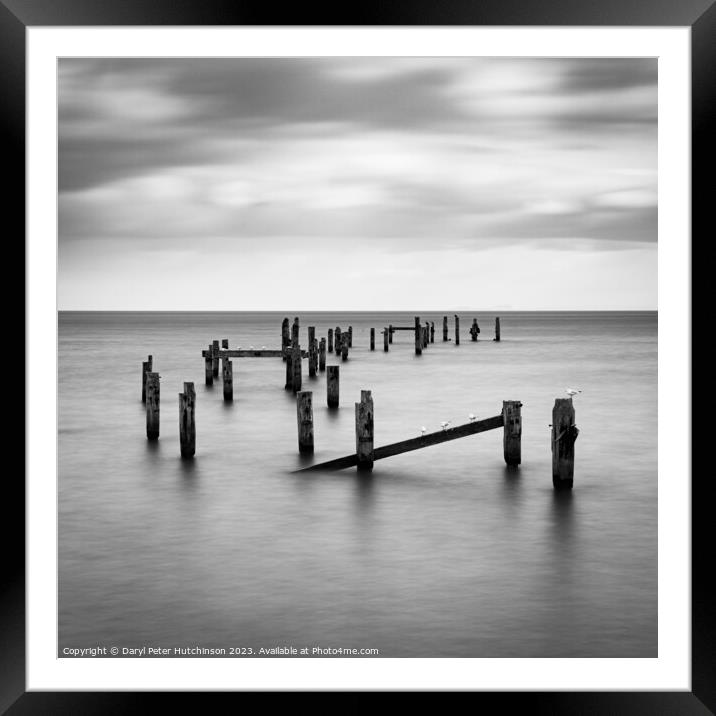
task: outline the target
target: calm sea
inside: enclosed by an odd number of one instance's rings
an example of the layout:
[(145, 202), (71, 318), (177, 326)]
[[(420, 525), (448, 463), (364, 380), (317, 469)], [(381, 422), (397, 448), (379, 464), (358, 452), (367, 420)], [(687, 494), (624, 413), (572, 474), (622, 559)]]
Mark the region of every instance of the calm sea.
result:
[[(522, 466), (511, 472), (503, 462), (501, 429), (379, 461), (368, 478), (351, 469), (330, 473), (290, 474), (306, 462), (298, 456), (295, 398), (284, 390), (285, 368), (280, 358), (234, 359), (234, 403), (224, 404), (220, 379), (205, 388), (202, 350), (214, 339), (228, 338), (232, 347), (280, 347), (281, 313), (59, 313), (59, 649), (96, 646), (139, 647), (273, 648), (278, 646), (377, 649), (383, 657), (657, 657), (657, 313), (501, 313), (502, 342), (494, 343), (494, 314), (461, 312), (461, 346), (442, 342), (442, 316), (450, 310), (421, 315), (436, 324), (436, 343), (416, 357), (411, 333), (396, 333), (389, 353), (383, 353), (380, 331), (385, 324), (412, 325), (414, 313), (307, 313), (300, 315), (302, 345), (311, 324), (320, 338), (331, 327), (353, 325), (353, 346), (348, 363), (341, 363), (340, 410), (327, 412), (325, 372), (309, 380), (304, 360), (304, 390), (313, 390), (316, 462), (354, 452), (354, 404), (363, 388), (373, 390), (376, 446), (438, 430), (443, 419), (461, 425), (471, 412), (482, 418), (499, 414), (505, 398), (523, 401)], [(555, 494), (551, 480), (550, 424), (553, 401), (569, 386), (583, 389), (574, 402), (578, 428), (574, 491)], [(161, 378), (161, 435), (158, 442), (146, 441), (140, 365), (149, 353)], [(196, 382), (197, 455), (192, 461), (179, 458), (177, 396), (185, 380)], [(482, 339), (471, 343), (468, 330), (476, 316)], [(369, 327), (376, 327), (376, 352), (369, 352)]]

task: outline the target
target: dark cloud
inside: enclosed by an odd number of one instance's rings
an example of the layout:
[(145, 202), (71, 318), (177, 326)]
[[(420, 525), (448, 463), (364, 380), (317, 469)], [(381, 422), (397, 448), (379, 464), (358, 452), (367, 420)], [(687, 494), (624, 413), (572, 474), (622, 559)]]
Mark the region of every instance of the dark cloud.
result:
[[(59, 65), (59, 191), (73, 191), (166, 167), (242, 161), (233, 151), (236, 140), (261, 143), (266, 148), (304, 127), (320, 127), (325, 136), (337, 136), (353, 131), (428, 132), (482, 139), (487, 152), (493, 142), (509, 137), (545, 142), (550, 128), (591, 140), (592, 133), (638, 132), (655, 121), (656, 103), (649, 100), (632, 106), (613, 100), (609, 93), (656, 86), (656, 60), (505, 59), (499, 60), (472, 58), (426, 61), (382, 58), (282, 59), (121, 59), (61, 59)], [(531, 72), (540, 81), (503, 88), (491, 78), (497, 66), (515, 73)], [(468, 92), (461, 82), (469, 75), (473, 88)]]
[(656, 88), (658, 70), (657, 58), (601, 58), (597, 61), (590, 59), (576, 58), (564, 61), (545, 60), (545, 62), (558, 62), (561, 70), (561, 88), (568, 93), (609, 92), (617, 90), (631, 90), (642, 87)]

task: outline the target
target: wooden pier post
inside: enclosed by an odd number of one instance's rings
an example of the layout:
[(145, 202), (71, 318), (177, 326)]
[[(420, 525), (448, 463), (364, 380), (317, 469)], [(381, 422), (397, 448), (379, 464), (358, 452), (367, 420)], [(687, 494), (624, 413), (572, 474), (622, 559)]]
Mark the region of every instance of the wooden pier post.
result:
[(494, 341), (499, 342), (500, 340), (500, 318), (496, 316), (495, 323), (495, 336)]
[(352, 348), (352, 334), (353, 336), (352, 330), (352, 326), (348, 326), (348, 348)]
[(459, 336), (459, 318), (457, 314), (454, 315), (455, 321), (455, 346), (459, 345), (460, 341)]
[(142, 386), (141, 395), (142, 403), (146, 403), (146, 380), (147, 374), (153, 370), (153, 359), (152, 355), (148, 355), (148, 360), (142, 363)]
[(389, 343), (392, 344), (393, 340), (393, 327), (392, 325), (393, 324), (389, 325)]
[(552, 414), (551, 448), (552, 452), (552, 473), (553, 485), (555, 489), (569, 489), (573, 488), (574, 462), (574, 444), (579, 433), (578, 429), (575, 424), (575, 413), (572, 398), (556, 398)]
[(476, 318), (474, 318), (473, 321), (470, 331), (471, 338), (473, 342), (476, 342), (479, 331)]
[(212, 362), (213, 377), (218, 377), (219, 373), (219, 354), (218, 356), (219, 348), (219, 341), (215, 339), (212, 343)]
[(299, 318), (295, 316), (291, 329), (291, 346), (294, 347), (299, 344)]
[(443, 342), (447, 342), (448, 340), (448, 317), (444, 315), (443, 322)]
[(430, 327), (429, 322), (426, 322), (423, 333), (423, 348), (427, 348), (429, 346), (430, 332)]
[(503, 446), (504, 458), (507, 465), (512, 466), (518, 466), (521, 462), (521, 411), (522, 403), (519, 401), (503, 401), (503, 415), (504, 425)]
[(347, 333), (343, 333), (345, 334), (341, 334), (341, 358), (343, 362), (348, 361), (349, 345), (349, 337)]
[(291, 356), (292, 374), (292, 389), (294, 393), (301, 391), (302, 383), (302, 359), (300, 346), (297, 344), (293, 347)]
[(383, 331), (384, 341), (384, 346), (383, 344), (384, 352), (388, 352), (389, 350), (389, 328), (385, 327)]
[(179, 394), (179, 422), (180, 444), (180, 453), (182, 458), (189, 458), (195, 455), (196, 432), (195, 423), (195, 402), (196, 396), (193, 382), (184, 382), (184, 392)]
[(422, 355), (422, 344), (421, 325), (419, 316), (415, 316), (415, 355)]
[(293, 349), (289, 348), (286, 351), (285, 359), (286, 361), (286, 369), (285, 390), (293, 390), (293, 362), (292, 364)]
[(299, 454), (310, 454), (314, 452), (313, 418), (312, 403), (312, 391), (299, 391), (297, 394), (297, 417)]
[(225, 338), (223, 340), (222, 338), (221, 345), (222, 349), (228, 349), (229, 347), (229, 340)]
[(327, 368), (327, 404), (329, 408), (335, 408), (339, 407), (339, 366), (335, 365), (329, 365)]
[(209, 386), (213, 386), (213, 367), (212, 348), (211, 343), (207, 352), (205, 356), (205, 385)]
[(160, 418), (160, 377), (158, 372), (150, 372), (147, 374), (146, 395), (146, 432), (148, 440), (155, 440), (159, 438)]
[(434, 341), (435, 335), (435, 324), (431, 320), (430, 325), (430, 342), (434, 344), (435, 340)]
[(372, 327), (370, 330), (370, 350), (373, 351), (375, 350), (375, 328)]
[(308, 326), (308, 347), (309, 351), (308, 364), (308, 371), (309, 377), (316, 377), (317, 371), (318, 356), (317, 353), (317, 345), (315, 337), (315, 326)]
[(331, 328), (332, 329), (328, 329), (328, 343), (327, 350), (328, 348), (328, 353), (332, 353), (333, 351), (333, 329)]
[(361, 390), (361, 403), (355, 403), (355, 425), (357, 466), (359, 470), (372, 470), (374, 461), (373, 455), (374, 439), (374, 411), (373, 400), (371, 396), (371, 391), (365, 390)]
[(337, 356), (340, 354), (342, 345), (342, 335), (340, 327), (336, 327), (334, 335), (335, 350)]
[(288, 317), (285, 317), (282, 322), (281, 333), (281, 348), (283, 353), (282, 360), (286, 362), (287, 358), (286, 349), (290, 346), (290, 334), (289, 321)]
[(326, 369), (326, 337), (321, 337), (319, 345), (319, 371), (323, 373)]
[(223, 358), (222, 363), (223, 391), (223, 400), (228, 402), (233, 401), (233, 376), (232, 361), (228, 358)]

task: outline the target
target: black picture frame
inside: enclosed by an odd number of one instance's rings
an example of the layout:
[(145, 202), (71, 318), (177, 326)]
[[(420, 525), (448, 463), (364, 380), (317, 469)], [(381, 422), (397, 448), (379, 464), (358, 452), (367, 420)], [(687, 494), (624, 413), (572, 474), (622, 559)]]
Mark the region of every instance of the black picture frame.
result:
[[(409, 4), (364, 0), (349, 8), (336, 4), (327, 9), (302, 3), (284, 9), (267, 2), (225, 2), (221, 0), (115, 0), (109, 3), (92, 0), (0, 0), (0, 119), (5, 175), (11, 178), (5, 193), (5, 213), (11, 219), (7, 237), (25, 236), (25, 29), (37, 26), (180, 25), (404, 25), (691, 26), (692, 45), (692, 257), (708, 240), (704, 235), (710, 219), (708, 209), (714, 149), (714, 109), (716, 105), (716, 7), (711, 0), (599, 0), (543, 0), (539, 3), (522, 0), (458, 0), (451, 2), (415, 0)], [(475, 693), (470, 696), (477, 707), (497, 698), (500, 708), (510, 707), (551, 714), (651, 713), (702, 714), (716, 712), (716, 633), (713, 598), (708, 589), (712, 537), (711, 522), (713, 487), (708, 471), (692, 478), (692, 690), (688, 692), (601, 692)], [(25, 554), (23, 548), (25, 491), (21, 481), (5, 479), (5, 502), (18, 519), (16, 524), (3, 523), (8, 532), (3, 542), (4, 572), (0, 626), (0, 711), (16, 716), (23, 714), (105, 714), (157, 710), (158, 700), (181, 699), (183, 706), (200, 705), (205, 712), (215, 694), (166, 694), (47, 692), (25, 692)]]

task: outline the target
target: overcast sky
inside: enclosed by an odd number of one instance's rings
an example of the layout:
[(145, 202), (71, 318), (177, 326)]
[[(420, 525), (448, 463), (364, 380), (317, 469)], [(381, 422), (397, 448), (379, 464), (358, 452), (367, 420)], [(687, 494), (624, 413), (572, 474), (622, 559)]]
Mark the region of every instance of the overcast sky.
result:
[(445, 310), (656, 309), (657, 293), (657, 65), (656, 59), (605, 59), (391, 58), (239, 59), (65, 59), (59, 60), (59, 309), (256, 310), (365, 309)]

